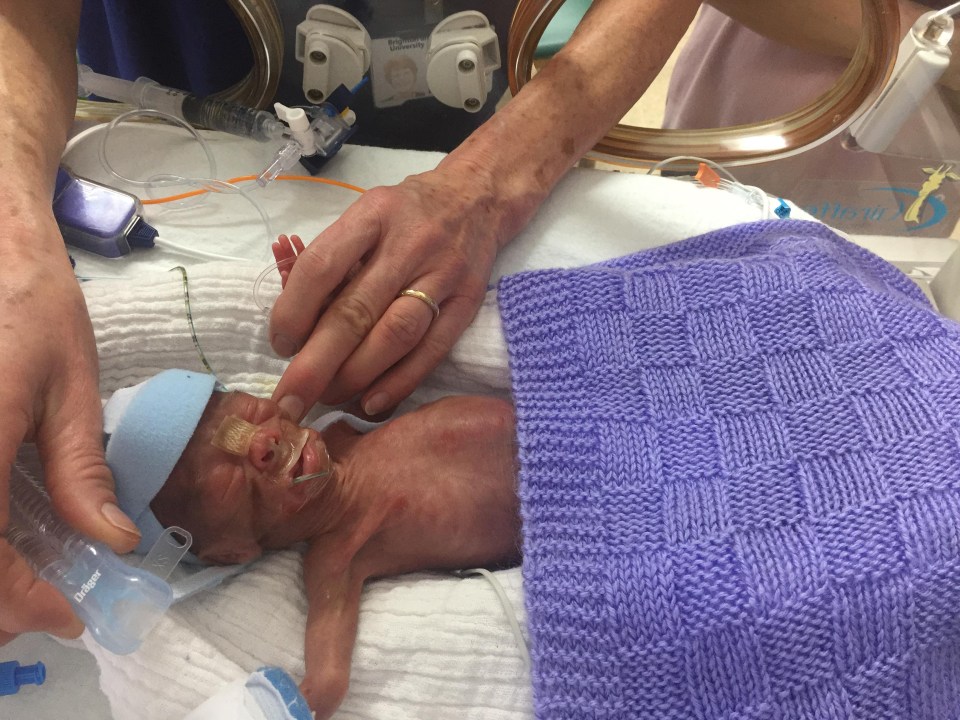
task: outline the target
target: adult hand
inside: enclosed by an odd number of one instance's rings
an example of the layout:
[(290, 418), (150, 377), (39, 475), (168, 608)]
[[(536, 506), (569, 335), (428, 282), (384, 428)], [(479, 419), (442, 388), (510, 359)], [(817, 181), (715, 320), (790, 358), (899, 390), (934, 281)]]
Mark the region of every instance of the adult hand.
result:
[[(296, 354), (273, 395), (290, 415), (299, 419), (317, 400), (336, 405), (362, 392), (361, 407), (371, 416), (393, 408), (443, 359), (474, 316), (483, 299), (496, 253), (516, 229), (484, 173), (450, 170), (442, 164), (435, 170), (408, 178), (396, 186), (371, 189), (298, 255), (283, 236), (278, 258), (296, 259), (272, 312), (270, 334), (274, 350), (284, 357)], [(427, 297), (398, 296), (409, 288)], [(435, 301), (439, 316), (426, 300)]]
[[(9, 469), (22, 442), (36, 441), (45, 472), (46, 486), (57, 514), (83, 534), (105, 542), (118, 551), (129, 551), (138, 543), (139, 533), (116, 505), (111, 475), (104, 461), (96, 347), (84, 300), (62, 243), (38, 243), (37, 237), (60, 238), (53, 217), (35, 218), (30, 228), (9, 229), (0, 250), (0, 262), (6, 270), (0, 283), (0, 300), (4, 307), (0, 335), (0, 449), (0, 536), (6, 530), (9, 518)], [(84, 629), (64, 596), (49, 585), (38, 580), (22, 558), (0, 537), (0, 643), (5, 643), (21, 632), (44, 630), (60, 636), (75, 637)]]
[(341, 703), (347, 689), (363, 584), (370, 578), (428, 569), (463, 568), (514, 563), (519, 560), (520, 534), (519, 501), (516, 494), (515, 425), (511, 405), (498, 399), (479, 397), (449, 397), (405, 415), (364, 436), (340, 424), (323, 433), (334, 467), (333, 478), (314, 506), (325, 510), (323, 518), (315, 518), (321, 531), (314, 537), (305, 556), (304, 575), (309, 605), (305, 645), (306, 672), (301, 688), (319, 720), (329, 717)]

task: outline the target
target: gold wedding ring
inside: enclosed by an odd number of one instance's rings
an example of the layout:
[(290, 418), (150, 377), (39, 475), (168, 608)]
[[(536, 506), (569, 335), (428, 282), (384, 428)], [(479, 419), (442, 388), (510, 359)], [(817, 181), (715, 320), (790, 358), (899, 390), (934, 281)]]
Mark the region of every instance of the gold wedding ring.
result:
[(413, 297), (423, 302), (428, 305), (433, 313), (434, 319), (438, 318), (440, 313), (440, 309), (438, 305), (430, 296), (423, 292), (415, 289), (408, 288), (399, 293), (398, 297)]

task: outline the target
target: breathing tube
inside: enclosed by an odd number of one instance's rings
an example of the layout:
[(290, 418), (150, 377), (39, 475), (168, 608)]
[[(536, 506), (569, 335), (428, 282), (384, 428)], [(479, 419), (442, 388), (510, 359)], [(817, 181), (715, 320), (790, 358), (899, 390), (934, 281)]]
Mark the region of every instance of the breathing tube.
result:
[(237, 16), (250, 45), (254, 60), (253, 66), (248, 74), (240, 83), (218, 95), (219, 99), (230, 100), (239, 104), (261, 109), (269, 107), (276, 93), (282, 67), (284, 42), (283, 31), (274, 0), (227, 0), (228, 4)]
[(36, 484), (23, 473), (16, 464), (10, 468), (11, 508), (7, 540), (33, 567), (41, 579), (53, 585), (66, 596), (74, 610), (96, 641), (115, 654), (127, 654), (137, 649), (171, 604), (173, 597), (172, 589), (166, 582), (153, 574), (126, 564), (106, 546), (83, 538), (55, 516), (47, 499)]
[[(861, 0), (863, 18), (860, 39), (850, 64), (834, 86), (819, 98), (806, 106), (786, 115), (750, 125), (704, 130), (670, 130), (634, 127), (619, 124), (588, 154), (590, 158), (637, 165), (654, 163), (676, 156), (701, 156), (728, 166), (746, 165), (788, 157), (815, 146), (839, 134), (876, 100), (891, 75), (900, 41), (898, 0)], [(532, 76), (534, 52), (547, 26), (565, 0), (519, 0), (509, 32), (507, 70), (511, 92), (516, 94)]]

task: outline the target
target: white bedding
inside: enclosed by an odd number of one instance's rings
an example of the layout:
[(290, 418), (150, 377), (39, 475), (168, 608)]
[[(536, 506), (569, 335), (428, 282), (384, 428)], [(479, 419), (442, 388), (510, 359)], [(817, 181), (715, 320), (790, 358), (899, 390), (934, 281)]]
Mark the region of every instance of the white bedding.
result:
[[(180, 275), (166, 270), (180, 263), (188, 268), (193, 313), (201, 346), (217, 374), (233, 388), (268, 395), (284, 365), (271, 354), (266, 339), (266, 319), (253, 304), (252, 281), (267, 263), (266, 239), (253, 211), (236, 197), (217, 197), (198, 209), (147, 214), (165, 237), (211, 251), (251, 258), (252, 264), (208, 264), (158, 249), (113, 262), (74, 253), (80, 274), (125, 278), (87, 283), (85, 289), (100, 348), (103, 394), (175, 365), (201, 369), (186, 323)], [(433, 575), (416, 575), (370, 583), (365, 592), (349, 694), (336, 718), (462, 718), (498, 720), (532, 717), (531, 693), (521, 654), (492, 588), (485, 580)], [(291, 551), (271, 556), (223, 586), (174, 606), (137, 654), (118, 658), (106, 653), (85, 636), (85, 643), (99, 663), (102, 687), (115, 717), (166, 720), (181, 717), (224, 684), (266, 664), (277, 664), (299, 677), (303, 670), (302, 634), (306, 611), (297, 552)], [(758, 217), (760, 211), (727, 194), (667, 179), (574, 169), (524, 234), (499, 257), (496, 275), (533, 267), (570, 266), (612, 257)], [(490, 294), (474, 326), (411, 404), (450, 392), (510, 392), (494, 296)], [(277, 184), (262, 193), (276, 231), (301, 233), (307, 240), (328, 224), (354, 199), (347, 191), (304, 183)], [(328, 168), (331, 177), (367, 187), (392, 182), (435, 165), (440, 155), (348, 146)], [(123, 159), (128, 174), (173, 170), (186, 175), (200, 156), (179, 142), (160, 165), (147, 144), (136, 138), (119, 137), (110, 155)], [(259, 171), (270, 149), (229, 137), (214, 141), (222, 178)], [(105, 181), (93, 142), (75, 147), (65, 159), (76, 172)], [(497, 573), (517, 614), (523, 616), (521, 573), (519, 569)], [(163, 127), (146, 132), (170, 136)]]

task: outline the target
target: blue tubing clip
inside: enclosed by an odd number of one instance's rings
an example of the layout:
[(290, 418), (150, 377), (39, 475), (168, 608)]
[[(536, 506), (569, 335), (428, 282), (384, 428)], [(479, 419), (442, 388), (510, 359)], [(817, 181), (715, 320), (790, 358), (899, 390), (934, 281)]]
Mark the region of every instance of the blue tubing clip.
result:
[(46, 678), (46, 670), (43, 662), (38, 662), (32, 665), (22, 665), (16, 661), (0, 663), (0, 696), (12, 695), (17, 693), (21, 686), (31, 684), (41, 686)]

